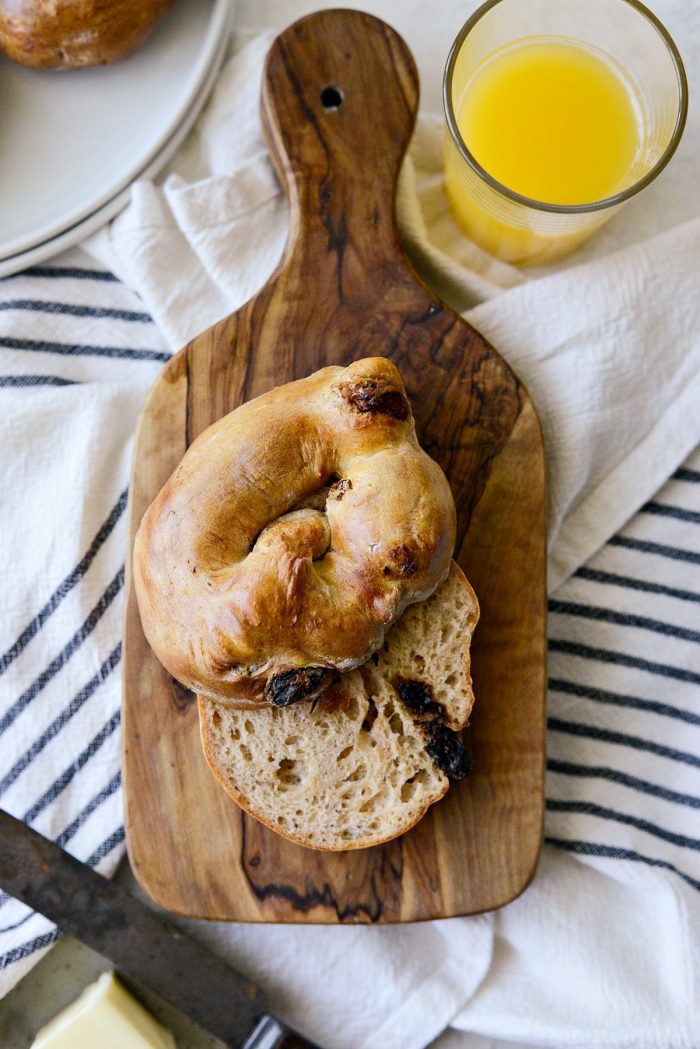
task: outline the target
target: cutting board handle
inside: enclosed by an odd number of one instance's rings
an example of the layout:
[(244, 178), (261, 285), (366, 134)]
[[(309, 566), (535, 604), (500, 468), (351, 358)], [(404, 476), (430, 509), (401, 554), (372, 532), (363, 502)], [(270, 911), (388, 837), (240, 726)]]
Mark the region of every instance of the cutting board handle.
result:
[(397, 176), (411, 136), (418, 105), (418, 76), (413, 58), (400, 36), (382, 21), (365, 13), (347, 10), (327, 10), (300, 19), (275, 39), (267, 58), (262, 93), (262, 117), (270, 152), (290, 203), (290, 234), (286, 256), (325, 259), (331, 250), (347, 266), (354, 260), (370, 265), (376, 260), (399, 254), (394, 212)]

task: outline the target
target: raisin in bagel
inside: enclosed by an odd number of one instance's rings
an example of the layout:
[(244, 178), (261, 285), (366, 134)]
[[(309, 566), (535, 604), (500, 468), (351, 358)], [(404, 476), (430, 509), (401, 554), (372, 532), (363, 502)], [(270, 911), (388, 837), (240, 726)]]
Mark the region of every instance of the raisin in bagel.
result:
[(328, 367), (246, 403), (199, 435), (146, 513), (136, 536), (133, 561), (135, 588), (145, 635), (165, 668), (186, 687), (208, 698), (234, 704), (285, 705), (320, 692), (338, 674), (362, 665), (383, 643), (386, 631), (410, 604), (427, 599), (448, 575), (456, 528), (454, 501), (442, 470), (418, 445), (409, 403), (397, 368), (385, 358), (369, 358), (343, 367)]

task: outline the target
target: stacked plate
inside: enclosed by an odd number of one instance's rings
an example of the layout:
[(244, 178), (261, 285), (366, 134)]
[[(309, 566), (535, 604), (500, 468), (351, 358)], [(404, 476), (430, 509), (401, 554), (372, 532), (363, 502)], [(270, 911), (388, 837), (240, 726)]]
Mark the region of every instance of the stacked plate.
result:
[(137, 52), (125, 62), (112, 66), (68, 71), (32, 70), (0, 58), (0, 277), (35, 264), (86, 238), (126, 205), (133, 180), (153, 177), (181, 143), (205, 103), (225, 54), (235, 0), (181, 0)]

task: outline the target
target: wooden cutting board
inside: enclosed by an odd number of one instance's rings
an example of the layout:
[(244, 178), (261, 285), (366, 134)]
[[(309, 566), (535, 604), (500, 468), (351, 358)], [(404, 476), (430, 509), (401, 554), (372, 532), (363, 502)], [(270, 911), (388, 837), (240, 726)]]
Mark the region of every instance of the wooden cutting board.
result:
[(383, 354), (396, 361), (410, 396), (422, 445), (445, 469), (458, 507), (457, 558), (475, 587), (482, 608), (472, 653), (476, 706), (465, 738), (473, 760), (473, 776), (451, 790), (410, 833), (383, 846), (342, 853), (320, 853), (291, 844), (240, 811), (217, 784), (201, 753), (195, 697), (173, 680), (157, 662), (143, 636), (132, 586), (128, 587), (124, 656), (123, 753), (127, 840), (131, 864), (140, 883), (159, 905), (182, 915), (224, 920), (327, 923), (408, 921), (474, 913), (504, 905), (524, 889), (533, 873), (541, 842), (543, 804), (545, 659), (545, 462), (539, 422), (527, 392), (497, 353), (419, 281), (399, 246), (394, 214), (395, 186), (418, 106), (418, 79), (413, 59), (399, 35), (373, 16), (346, 10), (321, 12), (299, 21), (275, 40), (267, 60), (262, 95), (263, 122), (275, 164), (289, 200), (291, 231), (282, 262), (267, 284), (242, 308), (194, 340), (169, 362), (147, 398), (136, 440), (130, 498), (129, 551), (142, 514), (196, 436), (221, 416), (270, 388), (325, 366)]

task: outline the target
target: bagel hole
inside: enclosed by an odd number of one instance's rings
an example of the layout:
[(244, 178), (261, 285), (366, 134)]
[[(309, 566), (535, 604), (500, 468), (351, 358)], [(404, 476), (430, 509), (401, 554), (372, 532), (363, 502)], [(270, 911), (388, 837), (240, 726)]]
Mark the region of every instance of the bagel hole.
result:
[[(282, 517), (301, 510), (309, 509), (325, 514), (329, 498), (333, 501), (340, 501), (346, 492), (352, 487), (352, 482), (348, 479), (342, 478), (338, 473), (334, 472), (318, 479), (318, 487), (305, 493), (292, 502), (275, 518), (264, 523), (256, 533), (250, 536), (249, 543), (249, 549), (253, 549), (259, 541), (262, 534)], [(313, 560), (320, 560), (328, 550), (319, 557)]]
[(328, 498), (332, 488), (341, 481), (341, 476), (335, 472), (319, 478), (317, 487), (299, 498), (284, 512), (289, 513), (304, 509), (314, 509), (323, 512), (325, 511)]
[(292, 505), (286, 513), (290, 513), (305, 509), (310, 509), (324, 512), (326, 504), (328, 492), (328, 487), (322, 484), (320, 487), (305, 496)]

